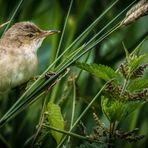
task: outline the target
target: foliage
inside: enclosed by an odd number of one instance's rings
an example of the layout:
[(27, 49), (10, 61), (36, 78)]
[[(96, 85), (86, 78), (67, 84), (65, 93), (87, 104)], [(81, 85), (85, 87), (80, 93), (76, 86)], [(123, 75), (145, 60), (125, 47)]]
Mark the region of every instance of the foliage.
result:
[(106, 98), (103, 96), (102, 95), (101, 100), (102, 101), (101, 105), (103, 112), (108, 119), (111, 123), (118, 121), (119, 121), (121, 120), (124, 113), (125, 108), (125, 104), (120, 101), (116, 100), (117, 99), (113, 100), (112, 98)]
[[(137, 136), (132, 135), (136, 132), (133, 132), (126, 136), (121, 132), (124, 135), (120, 136), (116, 133), (117, 129), (117, 128), (113, 126), (118, 123), (128, 115), (132, 113), (135, 110), (141, 105), (140, 103), (136, 103), (136, 101), (143, 101), (147, 100), (148, 96), (148, 94), (147, 79), (143, 78), (144, 71), (147, 66), (147, 64), (145, 60), (146, 54), (139, 55), (139, 56), (134, 53), (129, 54), (126, 48), (125, 53), (126, 51), (126, 57), (125, 61), (121, 64), (119, 69), (120, 73), (117, 75), (114, 70), (109, 67), (101, 65), (94, 64), (78, 63), (77, 64), (78, 67), (89, 72), (90, 73), (99, 77), (102, 79), (107, 81), (106, 86), (104, 90), (104, 94), (101, 97), (101, 107), (104, 114), (106, 116), (110, 123), (109, 136), (109, 142), (112, 142), (113, 137), (120, 138), (124, 140), (131, 141), (136, 141), (141, 140), (144, 136), (142, 135)], [(129, 104), (129, 100), (134, 102), (133, 104)], [(116, 83), (114, 83), (115, 80), (120, 80), (120, 81)], [(141, 67), (140, 65), (145, 65)], [(121, 80), (121, 76), (123, 80)], [(130, 135), (131, 137), (128, 136)]]
[[(54, 0), (44, 0), (36, 2), (35, 0), (18, 1), (12, 0), (5, 1), (1, 0), (0, 5), (1, 8), (0, 27), (1, 34), (8, 29), (8, 26), (16, 22), (28, 20), (33, 22), (43, 29), (54, 29), (61, 30), (61, 34), (56, 36), (51, 37), (44, 42), (38, 52), (39, 64), (38, 76), (34, 80), (29, 82), (24, 90), (22, 86), (13, 90), (9, 96), (0, 96), (0, 125), (1, 129), (0, 138), (0, 147), (65, 147), (111, 147), (115, 141), (114, 147), (130, 147), (135, 146), (135, 141), (137, 147), (146, 147), (147, 139), (147, 116), (144, 115), (148, 112), (146, 104), (148, 92), (147, 71), (147, 46), (147, 17), (139, 18), (146, 15), (147, 1), (143, 0), (137, 4), (131, 0), (125, 3), (125, 1), (112, 1), (111, 3), (103, 0), (99, 1), (81, 0), (83, 1), (75, 0), (66, 1)], [(10, 24), (5, 28), (4, 23), (10, 20)], [(123, 51), (121, 42), (125, 43), (124, 48), (126, 55)], [(139, 142), (143, 138), (143, 145)], [(124, 20), (123, 16), (128, 11)], [(143, 134), (140, 133), (145, 133), (145, 139)], [(83, 70), (87, 71), (84, 74)]]
[[(48, 121), (50, 125), (56, 128), (63, 130), (64, 128), (64, 121), (61, 113), (60, 108), (59, 106), (50, 102), (49, 102), (47, 106), (47, 110), (46, 113), (48, 116)], [(55, 131), (51, 131), (51, 132), (57, 143), (57, 145), (60, 141), (62, 137), (62, 134)]]
[(92, 74), (97, 76), (101, 78), (106, 81), (107, 81), (113, 78), (116, 78), (117, 76), (116, 72), (111, 68), (100, 64), (99, 65), (95, 64), (78, 63), (77, 62), (77, 67), (78, 67), (91, 73)]

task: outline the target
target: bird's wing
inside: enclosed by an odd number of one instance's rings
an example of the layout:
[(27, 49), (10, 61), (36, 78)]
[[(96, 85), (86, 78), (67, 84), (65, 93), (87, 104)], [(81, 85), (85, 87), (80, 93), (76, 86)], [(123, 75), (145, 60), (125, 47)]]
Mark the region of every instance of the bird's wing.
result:
[(7, 50), (5, 48), (1, 47), (0, 48), (0, 60), (1, 60), (3, 56), (4, 58), (7, 54)]
[(6, 49), (0, 46), (0, 93), (5, 92), (10, 84), (8, 83), (10, 83), (8, 77), (8, 71), (7, 68), (8, 70), (7, 66), (8, 66), (7, 62), (8, 58), (8, 54)]

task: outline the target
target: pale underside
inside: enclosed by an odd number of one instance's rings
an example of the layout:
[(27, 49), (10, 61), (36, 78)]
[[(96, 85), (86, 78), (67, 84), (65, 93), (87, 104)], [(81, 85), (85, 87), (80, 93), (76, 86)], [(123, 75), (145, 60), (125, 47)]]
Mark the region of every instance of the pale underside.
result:
[(0, 93), (4, 93), (15, 87), (20, 85), (24, 83), (34, 76), (35, 72), (36, 73), (38, 61), (37, 63), (37, 57), (35, 51), (28, 49), (16, 49), (4, 48), (1, 45), (0, 47)]

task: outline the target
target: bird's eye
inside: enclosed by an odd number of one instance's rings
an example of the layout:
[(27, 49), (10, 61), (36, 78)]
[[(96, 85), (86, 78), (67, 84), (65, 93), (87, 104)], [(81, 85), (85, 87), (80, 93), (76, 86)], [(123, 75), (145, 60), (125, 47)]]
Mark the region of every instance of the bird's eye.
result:
[(34, 35), (30, 33), (29, 35), (28, 33), (28, 37), (32, 38)]

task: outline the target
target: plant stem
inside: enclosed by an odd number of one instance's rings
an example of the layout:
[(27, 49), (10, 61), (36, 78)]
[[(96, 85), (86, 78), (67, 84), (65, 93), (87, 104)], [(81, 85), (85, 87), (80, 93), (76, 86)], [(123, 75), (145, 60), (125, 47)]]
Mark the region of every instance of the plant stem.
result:
[(84, 140), (85, 140), (98, 143), (102, 143), (105, 144), (103, 142), (95, 140), (90, 140), (89, 137), (85, 136), (87, 137), (83, 136), (73, 133), (72, 132), (59, 129), (56, 128), (48, 125), (43, 124), (43, 126), (50, 129), (64, 134), (74, 137)]
[(48, 92), (45, 92), (44, 97), (45, 99), (43, 101), (43, 106), (41, 111), (40, 120), (39, 118), (38, 128), (33, 138), (32, 144), (32, 148), (34, 144), (35, 143), (37, 138), (39, 134), (42, 129), (42, 125), (44, 121), (45, 116), (44, 115), (45, 110), (47, 101), (47, 95), (46, 97), (47, 93)]
[(129, 80), (125, 79), (123, 85), (121, 92), (120, 96), (121, 95), (122, 95), (126, 87), (128, 81)]
[(9, 20), (9, 22), (4, 31), (3, 34), (6, 32), (9, 27), (11, 22), (15, 16), (18, 11), (18, 10), (22, 4), (24, 0), (20, 0), (19, 3), (18, 3), (16, 8), (15, 9), (15, 10)]
[[(73, 129), (78, 123), (88, 110), (96, 100), (103, 90), (105, 89), (106, 85), (105, 83), (104, 85), (99, 91), (96, 95), (88, 105), (80, 115), (74, 123), (70, 130), (69, 131), (70, 133)], [(57, 147), (58, 148), (60, 148), (62, 144), (65, 140), (66, 139), (66, 135), (62, 140)]]
[(13, 147), (9, 144), (11, 143), (8, 143), (8, 139), (7, 141), (0, 133), (0, 140), (7, 148), (11, 148)]
[[(76, 89), (75, 78), (73, 81), (73, 95), (72, 108), (71, 120), (70, 129), (72, 128), (74, 120), (75, 110), (76, 96)], [(70, 135), (68, 138), (68, 144), (70, 141)]]
[(0, 29), (1, 28), (6, 25), (10, 23), (10, 21), (8, 21), (0, 25)]
[(55, 58), (56, 60), (58, 56), (60, 51), (61, 46), (63, 39), (66, 27), (67, 23), (70, 13), (72, 7), (73, 1), (74, 0), (71, 0), (70, 3), (67, 15), (65, 20), (63, 29), (62, 33), (58, 47), (57, 52)]
[(110, 130), (108, 142), (108, 148), (112, 148), (113, 144), (114, 139), (113, 141), (114, 136), (115, 124), (115, 122), (111, 123), (110, 124)]

